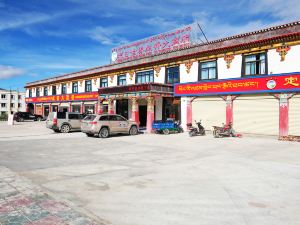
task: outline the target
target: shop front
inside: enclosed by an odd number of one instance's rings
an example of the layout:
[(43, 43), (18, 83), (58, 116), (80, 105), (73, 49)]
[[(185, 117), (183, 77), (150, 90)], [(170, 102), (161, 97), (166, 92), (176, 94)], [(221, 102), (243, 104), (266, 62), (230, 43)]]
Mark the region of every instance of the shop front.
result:
[[(174, 117), (180, 115), (180, 102), (177, 107), (179, 112), (173, 113), (174, 110), (170, 110), (169, 104), (165, 104), (168, 102), (173, 101), (173, 86), (171, 85), (154, 83), (148, 83), (144, 84), (139, 84), (123, 86), (100, 88), (99, 91), (98, 109), (98, 113), (102, 114), (105, 113), (105, 102), (107, 102), (107, 112), (110, 114), (118, 113), (126, 118), (131, 119), (137, 122), (141, 128), (145, 127), (148, 133), (152, 131), (152, 124), (154, 120), (161, 120), (165, 117), (166, 118), (171, 115)], [(164, 108), (168, 112), (163, 115)]]
[(239, 132), (246, 134), (277, 135), (281, 136), (296, 135), (300, 133), (300, 100), (299, 96), (300, 88), (300, 73), (291, 73), (289, 74), (282, 74), (230, 79), (205, 82), (178, 84), (174, 85), (174, 96), (181, 97), (186, 100), (186, 109), (183, 120), (189, 123), (195, 120), (202, 120), (202, 123), (207, 130), (211, 130), (213, 125), (217, 125), (233, 123), (234, 128)]

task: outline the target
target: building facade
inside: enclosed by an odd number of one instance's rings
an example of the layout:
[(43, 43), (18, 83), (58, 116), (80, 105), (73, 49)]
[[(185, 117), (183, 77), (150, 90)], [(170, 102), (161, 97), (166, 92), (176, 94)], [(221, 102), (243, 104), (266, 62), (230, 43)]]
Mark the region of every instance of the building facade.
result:
[(206, 43), (188, 46), (184, 48), (165, 52), (152, 56), (147, 56), (64, 75), (26, 84), (26, 95), (27, 109), (39, 114), (47, 115), (50, 111), (70, 111), (100, 113), (119, 113), (126, 117), (137, 121), (150, 132), (153, 120), (158, 120), (170, 118), (180, 119), (183, 125), (201, 119), (206, 129), (211, 129), (213, 125), (232, 122), (237, 132), (270, 135), (277, 135), (284, 136), (289, 134), (300, 135), (300, 65), (299, 61), (300, 53), (300, 21), (221, 39)]
[(25, 96), (25, 92), (22, 92), (11, 90), (0, 89), (0, 113), (1, 115), (5, 114), (9, 115), (19, 111), (21, 112), (25, 112), (26, 110)]

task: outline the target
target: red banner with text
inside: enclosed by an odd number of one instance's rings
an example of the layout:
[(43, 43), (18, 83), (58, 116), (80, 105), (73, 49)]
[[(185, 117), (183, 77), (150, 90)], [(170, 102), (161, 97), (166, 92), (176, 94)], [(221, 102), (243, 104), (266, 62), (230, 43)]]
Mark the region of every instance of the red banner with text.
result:
[(93, 100), (97, 100), (99, 95), (98, 92), (93, 92), (89, 93), (73, 94), (64, 95), (50, 96), (35, 97), (31, 98), (27, 98), (25, 99), (26, 103), (37, 103), (50, 102), (54, 102), (73, 101), (84, 101)]
[(174, 86), (174, 96), (202, 96), (226, 94), (243, 94), (247, 93), (278, 92), (287, 92), (300, 91), (300, 73), (292, 73), (288, 74), (261, 76), (245, 78), (229, 79), (225, 80), (211, 81), (194, 83), (176, 84)]

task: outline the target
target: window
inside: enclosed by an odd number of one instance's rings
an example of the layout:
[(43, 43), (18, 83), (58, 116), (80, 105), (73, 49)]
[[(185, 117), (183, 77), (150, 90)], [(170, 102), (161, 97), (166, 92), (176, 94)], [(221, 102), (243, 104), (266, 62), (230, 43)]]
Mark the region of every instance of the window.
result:
[(18, 95), (18, 99), (21, 100), (22, 98), (22, 96), (20, 95)]
[(52, 95), (56, 95), (57, 94), (56, 90), (56, 86), (54, 86), (56, 85), (52, 86)]
[(72, 87), (72, 93), (78, 93), (78, 82), (73, 82)]
[(15, 96), (13, 95), (11, 95), (11, 99), (15, 99)]
[(57, 112), (57, 118), (60, 119), (66, 119), (66, 112)]
[(15, 106), (15, 104), (13, 103), (11, 103), (11, 108), (14, 108)]
[(36, 88), (36, 97), (39, 97), (40, 95), (40, 89), (38, 88)]
[(100, 87), (108, 87), (108, 81), (107, 77), (105, 78), (101, 78), (100, 81)]
[(85, 92), (91, 92), (92, 90), (92, 84), (91, 80), (86, 80), (85, 83)]
[(107, 115), (103, 116), (101, 116), (99, 120), (102, 121), (108, 121), (109, 120), (109, 116)]
[(148, 70), (150, 71), (137, 72), (136, 75), (136, 83), (145, 83), (154, 82), (154, 75), (153, 70)]
[(29, 96), (31, 99), (32, 95), (32, 89), (29, 89)]
[(61, 90), (62, 94), (66, 94), (67, 92), (67, 85), (65, 83), (61, 85)]
[(212, 79), (217, 79), (217, 61), (215, 60), (216, 61), (200, 62), (199, 63), (199, 78), (197, 79), (201, 80)]
[(6, 103), (1, 103), (1, 107), (4, 108), (6, 108)]
[(246, 76), (251, 75), (256, 75), (267, 74), (267, 54), (265, 53), (258, 53), (260, 54), (245, 55), (243, 56), (242, 75)]
[(48, 88), (46, 87), (44, 87), (44, 96), (48, 96)]
[(68, 117), (70, 118), (68, 119), (73, 119), (77, 120), (80, 119), (80, 115), (78, 114), (73, 114), (69, 113)]
[(175, 67), (170, 67), (166, 68), (166, 83), (169, 84), (179, 83), (180, 81), (180, 73), (179, 66), (173, 66)]
[(1, 94), (1, 99), (6, 99), (6, 94)]
[(18, 108), (21, 108), (22, 106), (22, 104), (20, 103), (18, 103)]
[(126, 85), (126, 75), (119, 75), (118, 78), (118, 85), (121, 86)]

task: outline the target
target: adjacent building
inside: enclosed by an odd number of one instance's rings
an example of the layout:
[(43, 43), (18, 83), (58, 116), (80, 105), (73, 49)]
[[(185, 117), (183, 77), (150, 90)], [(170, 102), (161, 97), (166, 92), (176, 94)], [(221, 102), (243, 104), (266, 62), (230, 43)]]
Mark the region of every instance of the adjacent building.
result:
[(25, 92), (21, 92), (14, 90), (7, 90), (0, 88), (0, 113), (1, 115), (5, 114), (9, 115), (19, 111), (24, 112), (26, 111), (25, 94)]
[(196, 36), (191, 26), (113, 49), (111, 64), (33, 82), (26, 84), (26, 97), (27, 109), (37, 114), (47, 115), (51, 111), (67, 111), (93, 113), (117, 113), (138, 122), (150, 132), (153, 120), (172, 118), (180, 120), (185, 127), (186, 123), (201, 119), (206, 129), (211, 129), (213, 125), (232, 122), (237, 132), (270, 135), (277, 135), (284, 136), (289, 134), (300, 135), (300, 21), (286, 24), (204, 43), (193, 42)]

